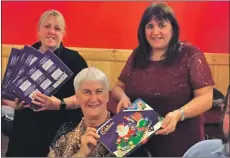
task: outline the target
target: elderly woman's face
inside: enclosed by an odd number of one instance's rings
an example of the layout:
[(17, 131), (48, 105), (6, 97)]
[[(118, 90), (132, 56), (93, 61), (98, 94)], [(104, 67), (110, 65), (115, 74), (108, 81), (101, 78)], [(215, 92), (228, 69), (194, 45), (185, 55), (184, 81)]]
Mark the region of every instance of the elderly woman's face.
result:
[(63, 25), (62, 27), (60, 23), (57, 18), (58, 17), (52, 16), (48, 16), (45, 20), (41, 25), (38, 32), (38, 35), (41, 42), (44, 47), (52, 49), (57, 48), (60, 44), (63, 38), (64, 34), (64, 30)]
[(160, 22), (156, 21), (154, 17), (150, 22), (146, 24), (145, 29), (145, 33), (146, 39), (152, 48), (156, 50), (157, 49), (167, 49), (169, 43), (173, 35), (172, 25), (171, 24), (168, 20), (164, 21), (164, 20)]
[(86, 115), (90, 117), (97, 116), (101, 115), (99, 114), (104, 114), (103, 111), (106, 110), (107, 106), (107, 103), (109, 99), (109, 93), (104, 84), (100, 81), (86, 81), (82, 83), (81, 84), (79, 88), (76, 93), (76, 96), (79, 102), (84, 115)]

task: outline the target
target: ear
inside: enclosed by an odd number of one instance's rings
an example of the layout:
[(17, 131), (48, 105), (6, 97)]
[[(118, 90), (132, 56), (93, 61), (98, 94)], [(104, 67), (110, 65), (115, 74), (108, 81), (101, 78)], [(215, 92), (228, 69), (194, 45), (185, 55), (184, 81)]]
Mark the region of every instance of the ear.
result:
[(79, 96), (78, 92), (75, 92), (75, 96), (77, 100), (79, 98), (78, 94)]

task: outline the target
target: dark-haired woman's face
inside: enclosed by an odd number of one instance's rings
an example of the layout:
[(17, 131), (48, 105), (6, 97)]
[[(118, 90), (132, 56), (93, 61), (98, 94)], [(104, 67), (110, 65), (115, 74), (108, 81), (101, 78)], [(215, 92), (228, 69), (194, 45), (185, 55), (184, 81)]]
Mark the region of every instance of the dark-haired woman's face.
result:
[(163, 49), (167, 49), (169, 43), (173, 35), (172, 27), (171, 23), (167, 20), (166, 21), (162, 20), (161, 23), (159, 20), (159, 22), (157, 21), (153, 18), (150, 22), (146, 24), (145, 29), (145, 35), (148, 42), (152, 48), (154, 50)]

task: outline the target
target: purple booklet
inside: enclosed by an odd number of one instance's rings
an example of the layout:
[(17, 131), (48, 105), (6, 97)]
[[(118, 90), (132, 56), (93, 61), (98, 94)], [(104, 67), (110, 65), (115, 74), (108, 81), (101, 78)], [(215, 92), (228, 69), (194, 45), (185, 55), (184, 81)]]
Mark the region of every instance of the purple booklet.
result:
[(13, 76), (15, 70), (17, 66), (18, 61), (19, 62), (18, 58), (20, 57), (20, 50), (13, 48), (12, 47), (11, 51), (6, 68), (2, 82), (2, 92), (1, 90), (2, 99), (6, 99), (13, 100), (15, 99), (15, 95), (13, 94), (9, 91), (9, 87), (12, 82), (10, 81), (14, 78), (14, 74)]
[(49, 49), (48, 51), (44, 53), (42, 58), (34, 62), (33, 66), (28, 70), (26, 72), (23, 76), (24, 77), (19, 77), (14, 83), (12, 87), (19, 97), (23, 100), (28, 104), (32, 106), (30, 107), (34, 109), (40, 108), (36, 105), (32, 104), (32, 100), (34, 100), (33, 95), (36, 92), (40, 92), (46, 95), (50, 96), (54, 94), (63, 84), (73, 76), (73, 72), (51, 51)]
[(141, 145), (147, 141), (151, 136), (153, 136), (156, 131), (161, 128), (163, 118), (147, 104), (141, 99), (136, 99), (129, 108), (123, 110), (122, 112), (118, 113), (97, 129), (97, 132), (100, 136), (100, 140), (109, 151), (118, 157), (123, 157), (128, 155), (135, 150)]
[(21, 99), (15, 92), (13, 88), (13, 87), (14, 82), (23, 77), (26, 72), (32, 67), (35, 62), (42, 58), (42, 56), (44, 56), (41, 52), (34, 48), (29, 46), (24, 46), (24, 47), (20, 52), (17, 59), (17, 65), (16, 63), (12, 69), (14, 69), (13, 74), (12, 72), (12, 77), (9, 78), (8, 83), (9, 83), (6, 88), (7, 89), (7, 93), (13, 96), (13, 100), (16, 98), (14, 97), (19, 97)]

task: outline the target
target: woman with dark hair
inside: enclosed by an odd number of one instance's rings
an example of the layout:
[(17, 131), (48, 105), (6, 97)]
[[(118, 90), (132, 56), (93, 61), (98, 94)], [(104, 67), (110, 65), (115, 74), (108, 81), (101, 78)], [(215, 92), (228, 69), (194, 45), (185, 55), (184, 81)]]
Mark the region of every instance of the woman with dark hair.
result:
[(154, 108), (160, 115), (165, 116), (161, 130), (156, 133), (157, 135), (147, 142), (147, 146), (153, 157), (164, 157), (168, 156), (173, 157), (181, 157), (187, 149), (194, 144), (204, 139), (203, 121), (200, 115), (204, 112), (211, 108), (212, 104), (213, 90), (214, 83), (209, 66), (203, 53), (195, 46), (189, 43), (184, 43), (179, 41), (179, 28), (178, 23), (172, 9), (164, 3), (157, 3), (149, 6), (144, 12), (138, 30), (138, 38), (139, 44), (130, 56), (118, 79), (118, 81), (112, 91), (113, 98), (118, 101), (117, 112), (126, 107), (137, 98), (141, 98)]

